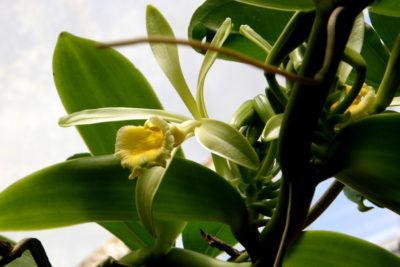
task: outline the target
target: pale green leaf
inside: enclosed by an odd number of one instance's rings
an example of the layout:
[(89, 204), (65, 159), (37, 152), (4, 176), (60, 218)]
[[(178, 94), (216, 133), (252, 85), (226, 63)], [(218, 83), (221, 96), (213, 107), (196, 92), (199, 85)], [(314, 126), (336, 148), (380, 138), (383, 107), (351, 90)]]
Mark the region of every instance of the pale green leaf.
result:
[[(151, 48), (158, 63), (173, 86), (189, 110), (196, 119), (201, 118), (195, 101), (186, 82), (180, 66), (177, 46), (173, 44), (152, 43)], [(171, 38), (175, 37), (171, 27), (161, 13), (154, 7), (149, 5), (147, 8), (146, 17), (146, 24), (148, 36), (163, 36)]]
[(215, 154), (225, 158), (245, 167), (252, 169), (257, 169), (259, 162), (258, 156), (254, 149), (243, 135), (231, 126), (220, 121), (208, 119), (203, 119), (201, 125), (195, 129), (195, 135), (198, 141), (208, 150)]
[(265, 126), (261, 135), (261, 137), (264, 142), (268, 142), (277, 139), (279, 136), (280, 128), (283, 120), (284, 114), (282, 113), (283, 114), (279, 114), (275, 115), (269, 119)]
[[(203, 118), (204, 117), (208, 117), (204, 100), (204, 85), (206, 76), (208, 72), (217, 58), (218, 53), (214, 51), (207, 51), (204, 57), (202, 65), (200, 69), (198, 80), (197, 91), (196, 99), (198, 107)], [(230, 18), (227, 18), (222, 24), (216, 33), (210, 45), (217, 47), (221, 47), (229, 35), (232, 27), (232, 23)]]
[(120, 121), (137, 120), (145, 120), (151, 117), (157, 116), (167, 121), (175, 122), (179, 123), (191, 119), (181, 115), (168, 112), (163, 110), (155, 109), (126, 108), (122, 107), (111, 107), (109, 108), (102, 108), (85, 110), (73, 113), (64, 117), (60, 118), (59, 123), (60, 126), (65, 127), (79, 125), (95, 124), (99, 123)]
[(400, 258), (394, 254), (376, 245), (354, 237), (339, 233), (324, 231), (307, 231), (300, 236), (286, 252), (282, 266), (285, 267), (310, 267), (314, 266), (333, 267), (375, 267), (379, 266), (392, 267), (400, 266)]
[[(364, 15), (361, 13), (356, 19), (354, 22), (353, 28), (346, 46), (359, 53), (361, 52), (362, 46), (364, 39), (364, 32), (365, 24)], [(341, 62), (338, 69), (338, 74), (339, 78), (342, 83), (345, 83), (347, 79), (351, 72), (352, 67), (348, 64), (343, 62)]]
[[(161, 105), (148, 82), (129, 60), (112, 48), (99, 48), (96, 41), (84, 39), (65, 32), (59, 35), (53, 58), (53, 71), (55, 84), (61, 100), (67, 112), (71, 113), (83, 110), (107, 107), (128, 107), (153, 109), (162, 109)], [(77, 127), (81, 135), (93, 155), (114, 153), (116, 131), (125, 124), (121, 122), (112, 123), (82, 126)], [(135, 123), (143, 124), (140, 121)]]

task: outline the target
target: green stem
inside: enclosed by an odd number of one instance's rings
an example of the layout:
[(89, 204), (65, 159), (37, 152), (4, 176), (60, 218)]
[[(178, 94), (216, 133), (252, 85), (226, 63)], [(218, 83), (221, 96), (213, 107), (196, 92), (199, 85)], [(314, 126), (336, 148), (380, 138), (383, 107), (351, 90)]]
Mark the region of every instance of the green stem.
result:
[(358, 95), (364, 83), (366, 75), (366, 63), (362, 56), (352, 49), (347, 47), (344, 54), (343, 60), (354, 68), (356, 72), (356, 77), (353, 85), (350, 91), (346, 96), (336, 107), (331, 114), (334, 115), (339, 114), (345, 112), (347, 108), (351, 105)]
[(326, 210), (337, 197), (340, 193), (343, 190), (344, 186), (343, 184), (336, 180), (335, 180), (326, 191), (314, 205), (310, 210), (305, 224), (304, 227), (308, 227), (310, 225)]
[[(306, 53), (300, 74), (307, 77), (315, 77), (321, 80), (321, 84), (314, 86), (306, 86), (296, 83), (294, 87), (285, 112), (284, 120), (281, 127), (279, 140), (278, 157), (282, 172), (283, 181), (277, 209), (273, 215), (270, 223), (262, 233), (260, 241), (262, 249), (259, 260), (256, 266), (279, 266), (286, 246), (292, 240), (302, 231), (313, 195), (316, 183), (314, 167), (311, 163), (311, 147), (313, 134), (318, 124), (319, 117), (342, 56), (356, 16), (370, 1), (358, 1), (346, 2), (350, 7), (346, 8), (331, 6), (332, 2), (322, 0), (317, 2), (317, 10), (316, 17), (310, 37)], [(335, 30), (340, 28), (340, 32)]]
[[(312, 23), (314, 16), (314, 12), (296, 12), (294, 16), (291, 19), (274, 45), (266, 60), (266, 64), (272, 65), (279, 66), (289, 53), (302, 43), (304, 42), (308, 35), (311, 28)], [(270, 73), (266, 73), (265, 76), (268, 82), (271, 91), (274, 95), (281, 105), (285, 107), (287, 103), (287, 96), (283, 93), (281, 88), (279, 84), (276, 79), (275, 75)]]
[(378, 90), (375, 103), (372, 108), (371, 113), (379, 113), (385, 110), (389, 106), (393, 99), (397, 91), (400, 86), (400, 76), (398, 72), (400, 68), (400, 34), (398, 36), (392, 50), (387, 67), (385, 71), (384, 76)]

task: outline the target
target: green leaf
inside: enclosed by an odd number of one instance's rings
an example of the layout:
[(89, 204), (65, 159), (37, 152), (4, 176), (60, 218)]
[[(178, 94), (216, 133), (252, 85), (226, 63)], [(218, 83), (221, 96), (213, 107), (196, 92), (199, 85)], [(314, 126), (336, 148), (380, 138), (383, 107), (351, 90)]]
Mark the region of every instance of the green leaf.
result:
[(268, 142), (277, 139), (279, 136), (280, 128), (283, 120), (284, 114), (282, 113), (280, 114), (275, 115), (268, 120), (265, 126), (261, 135), (262, 140), (266, 142)]
[[(161, 109), (161, 105), (149, 84), (139, 71), (124, 57), (112, 48), (98, 48), (96, 42), (91, 40), (80, 38), (65, 32), (60, 35), (54, 52), (53, 63), (54, 80), (60, 97), (67, 112), (71, 113), (87, 109), (91, 109), (107, 107), (127, 107)], [(77, 127), (82, 137), (92, 153), (96, 155), (114, 153), (115, 136), (118, 129), (126, 123), (119, 123), (115, 122), (111, 123)]]
[[(173, 86), (189, 110), (192, 114), (194, 118), (199, 119), (200, 115), (195, 101), (192, 95), (183, 75), (179, 61), (179, 58), (177, 46), (173, 44), (151, 43), (151, 48), (158, 63)], [(161, 13), (153, 6), (149, 5), (146, 12), (146, 23), (148, 36), (163, 36), (173, 38), (175, 37), (171, 27)]]
[[(61, 99), (68, 113), (77, 112), (83, 110), (108, 107), (130, 107), (139, 108), (162, 109), (161, 105), (149, 84), (139, 71), (133, 66), (131, 62), (112, 48), (106, 48), (98, 49), (96, 41), (80, 38), (67, 33), (62, 33), (59, 38), (54, 52), (53, 63), (54, 80)], [(113, 122), (105, 124), (90, 125), (77, 127), (82, 137), (89, 149), (94, 155), (109, 154), (114, 152), (116, 131), (128, 122)], [(108, 222), (106, 228), (113, 229), (112, 233), (123, 240), (127, 239), (136, 240), (138, 236), (143, 236), (144, 229), (139, 227), (131, 228), (132, 236), (122, 236), (124, 229), (129, 228), (132, 224), (125, 222)], [(129, 124), (143, 124), (138, 121)], [(126, 218), (128, 222), (132, 218)]]
[[(218, 54), (217, 52), (208, 50), (205, 54), (202, 65), (200, 69), (198, 80), (197, 91), (196, 96), (196, 100), (202, 117), (208, 117), (204, 100), (204, 85), (206, 76), (216, 59)], [(221, 47), (230, 33), (232, 26), (231, 20), (228, 17), (222, 24), (216, 33), (212, 41), (211, 40), (211, 45), (217, 47)]]
[[(364, 58), (367, 64), (367, 70), (366, 83), (372, 86), (376, 89), (378, 88), (380, 84), (384, 74), (389, 57), (389, 52), (385, 46), (381, 42), (380, 38), (373, 28), (366, 24), (365, 27), (364, 41), (362, 49), (361, 54)], [(354, 73), (350, 77), (350, 81), (354, 79)]]
[(45, 168), (18, 181), (0, 193), (0, 208), (2, 212), (0, 216), (0, 227), (1, 231), (12, 230), (27, 230), (51, 228), (96, 221), (120, 221), (139, 220), (134, 205), (134, 191), (136, 181), (128, 180), (129, 172), (121, 168), (119, 161), (112, 156), (98, 156), (81, 158), (67, 161)]
[(245, 203), (239, 193), (225, 179), (209, 169), (197, 163), (175, 157), (171, 164), (166, 176), (160, 186), (154, 201), (153, 211), (154, 217), (169, 220), (200, 221), (208, 221), (221, 222), (229, 225), (234, 233), (236, 234), (247, 221), (247, 211)]
[(226, 224), (207, 222), (189, 222), (185, 228), (182, 234), (182, 239), (185, 250), (186, 249), (192, 250), (208, 256), (215, 257), (222, 253), (222, 251), (212, 247), (206, 241), (202, 239), (200, 232), (201, 229), (206, 233), (211, 235), (223, 241), (227, 244), (234, 246), (237, 242), (229, 228)]
[[(128, 180), (129, 171), (121, 168), (119, 161), (112, 156), (98, 156), (81, 158), (60, 163), (41, 170), (18, 181), (0, 193), (0, 231), (45, 229), (89, 222), (115, 222), (138, 221), (139, 219), (134, 203), (137, 180)], [(174, 221), (179, 220), (184, 221), (191, 220), (224, 222), (237, 231), (247, 222), (247, 211), (246, 206), (239, 193), (223, 178), (214, 172), (196, 163), (181, 158), (175, 157), (164, 178), (155, 197), (153, 209), (154, 218), (161, 220)], [(149, 241), (141, 240), (146, 243)]]
[(286, 252), (282, 267), (309, 267), (313, 266), (336, 267), (372, 267), (381, 266), (394, 267), (400, 265), (400, 258), (392, 253), (378, 246), (363, 240), (343, 234), (325, 231), (307, 231), (302, 234)]
[(259, 7), (276, 9), (281, 10), (289, 10), (294, 11), (301, 10), (305, 11), (307, 10), (311, 10), (315, 8), (314, 4), (312, 0), (235, 0), (235, 1)]
[(380, 1), (375, 1), (373, 5), (369, 8), (370, 12), (372, 12), (388, 16), (400, 17), (400, 2), (397, 0), (378, 0)]
[(211, 152), (234, 162), (242, 166), (252, 169), (257, 169), (259, 162), (258, 156), (254, 149), (243, 135), (231, 126), (220, 121), (209, 119), (203, 119), (201, 125), (195, 128), (195, 135), (198, 141), (207, 149)]
[(210, 42), (218, 29), (225, 19), (229, 17), (232, 21), (233, 25), (232, 31), (228, 38), (224, 43), (224, 47), (231, 48), (256, 59), (264, 61), (266, 57), (265, 51), (251, 41), (240, 34), (240, 25), (248, 25), (262, 37), (270, 43), (273, 44), (291, 17), (293, 13), (284, 11), (273, 10), (244, 4), (233, 0), (208, 0), (196, 10), (191, 19), (188, 31), (189, 35), (189, 39), (203, 40), (205, 38), (207, 42)]
[[(363, 14), (360, 14), (356, 19), (354, 22), (353, 28), (346, 46), (359, 53), (361, 52), (364, 37), (365, 19)], [(351, 71), (352, 67), (346, 63), (342, 62), (339, 66), (338, 71), (338, 75), (340, 80), (344, 83), (347, 79)]]
[(372, 25), (378, 34), (382, 39), (387, 48), (391, 51), (395, 42), (396, 39), (399, 34), (400, 22), (400, 17), (392, 17), (378, 14), (371, 12), (369, 14), (371, 21)]
[(144, 229), (143, 225), (136, 221), (122, 221), (117, 223), (113, 222), (99, 222), (100, 225), (112, 233), (125, 243), (126, 246), (132, 250), (136, 250), (142, 247), (153, 247), (155, 240), (146, 229)]
[(181, 115), (168, 112), (163, 110), (153, 109), (125, 108), (121, 107), (116, 108), (102, 108), (85, 110), (73, 113), (69, 115), (62, 117), (59, 121), (59, 125), (63, 127), (92, 124), (108, 122), (122, 121), (135, 120), (145, 120), (151, 117), (156, 116), (168, 121), (175, 122), (182, 122), (191, 119)]
[(400, 214), (400, 172), (398, 165), (400, 161), (400, 140), (398, 134), (400, 131), (400, 114), (396, 113), (387, 113), (368, 117), (350, 124), (343, 129), (333, 141), (328, 151), (327, 159), (323, 166), (320, 175), (325, 178), (335, 176), (338, 180), (359, 192), (367, 198), (374, 202), (395, 212)]

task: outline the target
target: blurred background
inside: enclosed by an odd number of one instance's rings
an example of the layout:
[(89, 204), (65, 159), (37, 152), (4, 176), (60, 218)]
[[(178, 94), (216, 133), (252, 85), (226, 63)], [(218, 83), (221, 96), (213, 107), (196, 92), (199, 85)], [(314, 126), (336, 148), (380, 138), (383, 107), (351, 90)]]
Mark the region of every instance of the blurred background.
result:
[[(103, 0), (39, 0), (33, 1), (16, 0), (12, 1), (0, 1), (0, 35), (3, 39), (0, 43), (0, 125), (0, 190), (26, 175), (39, 169), (64, 160), (75, 153), (88, 151), (74, 128), (60, 128), (57, 124), (58, 118), (65, 114), (55, 89), (52, 77), (52, 55), (59, 33), (63, 31), (67, 31), (79, 36), (100, 41), (112, 41), (145, 36), (145, 9), (148, 4), (156, 6), (169, 21), (177, 37), (187, 38), (187, 26), (190, 20), (190, 16), (203, 1), (197, 0), (152, 1), (132, 0), (107, 1)], [(400, 221), (398, 216), (387, 210), (376, 208), (366, 213), (358, 213), (356, 205), (350, 202), (341, 195), (335, 202), (311, 228), (332, 230), (347, 233), (395, 249), (400, 232)], [(206, 104), (211, 117), (227, 121), (241, 102), (263, 92), (265, 83), (262, 73), (247, 66), (228, 62), (218, 61), (211, 70), (206, 81)], [(77, 266), (90, 254), (112, 236), (99, 226), (92, 223), (52, 230), (39, 231), (0, 233), (17, 241), (26, 237), (36, 237), (41, 240), (53, 265), (61, 267)], [(148, 44), (118, 49), (135, 64), (147, 78), (157, 93), (166, 110), (188, 115), (187, 111), (154, 60)], [(190, 88), (195, 88), (202, 57), (189, 48), (181, 47), (180, 54), (183, 69)], [(185, 143), (184, 148), (188, 157), (202, 163), (207, 162), (209, 155), (192, 140)]]

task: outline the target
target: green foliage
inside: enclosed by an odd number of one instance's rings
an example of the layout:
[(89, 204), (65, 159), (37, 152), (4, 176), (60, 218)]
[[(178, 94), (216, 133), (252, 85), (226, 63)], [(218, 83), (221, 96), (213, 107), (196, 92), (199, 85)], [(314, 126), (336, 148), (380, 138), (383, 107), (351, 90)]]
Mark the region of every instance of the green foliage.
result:
[[(400, 118), (399, 113), (386, 111), (399, 91), (400, 38), (398, 32), (400, 6), (397, 0), (356, 0), (352, 1), (308, 0), (207, 0), (194, 12), (188, 30), (190, 39), (210, 42), (199, 72), (196, 98), (192, 94), (180, 67), (177, 42), (204, 48), (208, 46), (191, 40), (184, 42), (175, 40), (173, 31), (166, 18), (155, 7), (149, 6), (146, 13), (147, 40), (159, 65), (192, 115), (192, 119), (163, 109), (153, 90), (139, 71), (125, 58), (109, 45), (63, 33), (59, 37), (54, 53), (53, 69), (56, 87), (68, 114), (60, 119), (60, 126), (76, 126), (90, 153), (79, 155), (26, 176), (0, 193), (0, 231), (45, 229), (95, 221), (121, 239), (132, 251), (120, 261), (129, 266), (235, 267), (370, 266), (399, 266), (399, 257), (365, 241), (337, 233), (321, 231), (304, 231), (304, 226), (309, 224), (329, 206), (337, 195), (329, 191), (311, 208), (311, 203), (316, 186), (323, 180), (334, 177), (346, 186), (345, 193), (363, 212), (369, 209), (364, 203), (365, 199), (400, 214), (399, 149)], [(233, 53), (240, 53), (243, 62), (267, 70), (265, 93), (243, 101), (229, 124), (208, 117), (204, 95), (205, 78), (217, 58), (232, 59)], [(192, 136), (211, 153), (215, 171), (183, 157), (179, 145)], [(244, 251), (231, 253), (230, 261), (216, 260), (216, 255), (233, 250), (235, 244), (243, 245)], [(130, 138), (124, 139), (116, 132), (123, 126), (132, 124)], [(128, 168), (142, 167), (135, 175), (123, 168), (118, 158), (126, 158)], [(366, 24), (361, 14), (367, 7), (373, 27)], [(183, 249), (176, 248), (176, 240), (182, 234)], [(286, 79), (278, 82), (275, 73), (281, 73)], [(113, 157), (116, 141), (118, 153)], [(22, 266), (16, 261), (9, 266)]]

